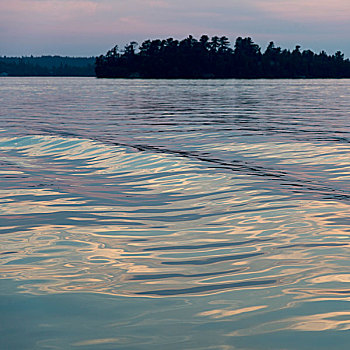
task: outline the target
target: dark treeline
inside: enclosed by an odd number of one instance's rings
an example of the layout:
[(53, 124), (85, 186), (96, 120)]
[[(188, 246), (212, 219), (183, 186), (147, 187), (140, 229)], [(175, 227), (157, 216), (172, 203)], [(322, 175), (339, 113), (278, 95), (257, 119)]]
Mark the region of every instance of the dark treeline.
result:
[(208, 36), (204, 35), (198, 40), (191, 36), (179, 41), (172, 38), (164, 40), (147, 40), (138, 47), (137, 42), (132, 42), (121, 51), (116, 46), (103, 55), (96, 58), (95, 71), (97, 77), (118, 78), (248, 78), (350, 78), (350, 61), (339, 51), (332, 56), (323, 51), (317, 54), (309, 50), (300, 51), (300, 46), (296, 46), (294, 50), (281, 49), (271, 42), (264, 52), (249, 38), (237, 38), (232, 49), (228, 37), (221, 37), (215, 36), (210, 39)]
[(0, 75), (7, 76), (95, 76), (94, 68), (95, 58), (93, 57), (88, 58), (82, 57), (72, 57), (50, 56), (32, 57), (34, 56), (26, 57), (0, 57)]

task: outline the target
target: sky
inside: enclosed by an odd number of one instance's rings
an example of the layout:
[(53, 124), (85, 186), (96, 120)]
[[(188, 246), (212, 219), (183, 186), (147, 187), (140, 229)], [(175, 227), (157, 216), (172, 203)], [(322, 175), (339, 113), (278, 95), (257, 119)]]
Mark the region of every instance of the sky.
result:
[(94, 56), (102, 54), (115, 45), (122, 47), (130, 41), (142, 42), (147, 39), (165, 38), (172, 37), (180, 40), (190, 34), (198, 38), (201, 34), (214, 35), (226, 35), (233, 42), (237, 36), (249, 36), (265, 50), (269, 41), (273, 41), (280, 47), (293, 49), (298, 43), (304, 49), (310, 49), (316, 52), (324, 50), (330, 53), (340, 50), (350, 57), (350, 41), (347, 36), (350, 31), (350, 0), (345, 0), (0, 0), (0, 56), (14, 56), (52, 54), (75, 56)]

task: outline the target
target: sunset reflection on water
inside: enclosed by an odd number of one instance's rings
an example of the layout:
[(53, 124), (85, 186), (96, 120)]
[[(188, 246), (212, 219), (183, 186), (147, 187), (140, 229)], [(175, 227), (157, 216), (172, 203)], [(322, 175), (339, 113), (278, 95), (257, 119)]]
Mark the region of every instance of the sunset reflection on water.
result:
[[(31, 293), (79, 291), (120, 295), (173, 296), (184, 294), (209, 294), (244, 288), (267, 288), (273, 293), (273, 285), (278, 291), (283, 285), (304, 284), (307, 280), (313, 287), (322, 272), (337, 269), (339, 260), (345, 259), (349, 247), (347, 233), (342, 227), (341, 220), (347, 218), (347, 204), (335, 201), (297, 200), (284, 193), (269, 195), (263, 181), (250, 176), (238, 176), (210, 171), (194, 161), (179, 160), (175, 157), (130, 152), (123, 148), (113, 149), (98, 143), (76, 139), (68, 140), (39, 136), (16, 139), (3, 139), (1, 145), (7, 163), (21, 170), (4, 177), (11, 188), (0, 192), (4, 201), (1, 205), (2, 215), (11, 226), (4, 226), (3, 230), (16, 233), (15, 239), (8, 244), (3, 260), (6, 267), (12, 267), (4, 276), (27, 281), (21, 288)], [(18, 161), (20, 154), (26, 161)]]
[[(169, 312), (164, 325), (182, 322), (181, 309), (191, 326), (200, 330), (189, 336), (188, 348), (209, 349), (200, 338), (205, 327), (212, 327), (211, 334), (219, 338), (233, 350), (230, 338), (245, 340), (249, 337), (288, 332), (336, 332), (349, 330), (349, 312), (343, 308), (349, 297), (349, 189), (350, 148), (348, 142), (335, 145), (315, 140), (299, 141), (292, 145), (278, 140), (248, 142), (236, 139), (220, 143), (217, 139), (185, 144), (186, 153), (162, 150), (162, 145), (145, 148), (64, 135), (11, 135), (3, 129), (0, 134), (0, 216), (0, 231), (2, 239), (0, 277), (4, 281), (13, 281), (18, 295), (42, 298), (77, 297), (97, 295), (115, 304), (115, 311), (122, 305), (155, 305), (134, 314), (136, 331), (142, 329), (142, 325), (156, 323), (155, 327), (161, 328), (162, 313)], [(127, 348), (140, 348), (142, 341), (135, 341), (124, 327), (118, 336), (112, 332), (89, 338), (86, 334), (77, 339), (72, 337), (68, 346), (110, 348), (121, 343)], [(113, 329), (117, 317), (112, 310), (106, 329)], [(187, 344), (180, 331), (174, 344)], [(147, 344), (163, 344), (157, 337)], [(132, 324), (126, 313), (121, 322)], [(258, 342), (250, 345), (252, 349), (260, 349)], [(296, 349), (291, 345), (286, 344), (285, 349)], [(186, 136), (198, 137), (194, 131)], [(45, 346), (54, 343), (48, 339)]]

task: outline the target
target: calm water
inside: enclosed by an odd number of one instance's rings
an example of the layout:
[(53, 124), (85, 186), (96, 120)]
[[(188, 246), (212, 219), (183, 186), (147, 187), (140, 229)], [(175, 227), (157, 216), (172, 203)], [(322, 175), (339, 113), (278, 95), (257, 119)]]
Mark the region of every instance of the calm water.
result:
[(272, 350), (348, 349), (350, 340), (350, 261), (349, 257), (350, 217), (350, 80), (213, 81), (115, 80), (97, 80), (90, 78), (1, 78), (0, 83), (0, 227), (1, 240), (0, 293), (0, 349), (168, 349)]

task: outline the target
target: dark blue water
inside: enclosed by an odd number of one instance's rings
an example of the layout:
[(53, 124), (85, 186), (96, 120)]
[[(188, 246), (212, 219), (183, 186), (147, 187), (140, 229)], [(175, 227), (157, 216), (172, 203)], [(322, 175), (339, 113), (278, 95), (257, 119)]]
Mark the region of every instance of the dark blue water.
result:
[(0, 344), (3, 349), (250, 349), (259, 350), (348, 349), (350, 322), (349, 296), (350, 176), (350, 80), (226, 80), (222, 81), (98, 80), (91, 78), (1, 78), (0, 83), (0, 280)]

